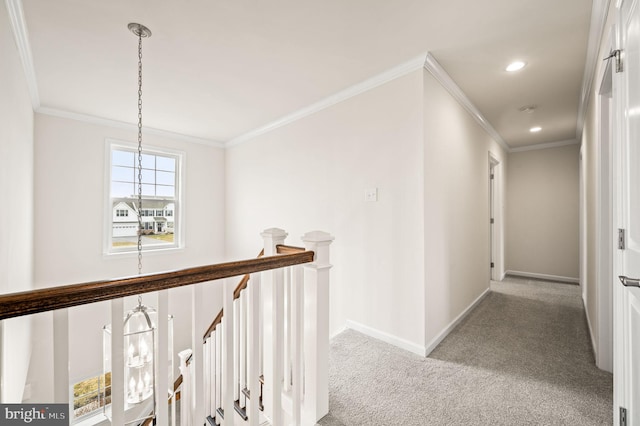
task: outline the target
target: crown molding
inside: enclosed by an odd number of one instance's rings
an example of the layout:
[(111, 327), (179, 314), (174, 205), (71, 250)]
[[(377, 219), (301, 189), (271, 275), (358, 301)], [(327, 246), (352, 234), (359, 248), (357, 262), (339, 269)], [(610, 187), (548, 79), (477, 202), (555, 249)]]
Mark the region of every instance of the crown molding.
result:
[(7, 10), (18, 53), (21, 60), (30, 96), (33, 109), (36, 110), (40, 105), (40, 100), (36, 77), (25, 18), (21, 0), (5, 0)]
[(472, 102), (433, 56), (431, 53), (428, 53), (423, 67), (428, 70), (436, 79), (473, 117), (490, 136), (504, 149), (509, 153), (510, 149), (508, 145), (478, 109)]
[(315, 113), (367, 91), (415, 71), (419, 70), (423, 67), (425, 55), (423, 54), (362, 82), (336, 93), (306, 107), (284, 116), (272, 122), (243, 134), (230, 140), (226, 144), (227, 147), (234, 146), (241, 144), (256, 137)]
[[(136, 131), (139, 127), (135, 124), (88, 115), (76, 113), (48, 107), (38, 107), (34, 112), (46, 115), (79, 121), (91, 124), (98, 125), (127, 130)], [(149, 127), (143, 127), (143, 131), (147, 134), (151, 134), (176, 140), (210, 146), (220, 148), (224, 148), (225, 144), (222, 142), (201, 138)]]
[(569, 140), (560, 141), (554, 142), (541, 144), (529, 145), (513, 148), (510, 149), (510, 153), (524, 152), (529, 151), (547, 149), (580, 144), (579, 139), (571, 139)]
[(580, 97), (576, 129), (576, 139), (581, 140), (586, 118), (587, 107), (589, 102), (594, 82), (594, 78), (599, 61), (599, 52), (607, 18), (611, 0), (593, 0), (592, 10), (587, 49), (587, 53)]

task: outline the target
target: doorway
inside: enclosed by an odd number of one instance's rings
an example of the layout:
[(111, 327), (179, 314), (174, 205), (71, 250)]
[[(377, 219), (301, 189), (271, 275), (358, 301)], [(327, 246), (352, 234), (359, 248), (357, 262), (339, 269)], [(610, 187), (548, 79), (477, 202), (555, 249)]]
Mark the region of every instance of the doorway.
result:
[(501, 204), (502, 195), (501, 164), (497, 157), (489, 153), (489, 233), (490, 248), (489, 246), (490, 262), (489, 266), (490, 268), (489, 279), (495, 281), (501, 281), (504, 277), (503, 257), (504, 259), (502, 235), (502, 202)]
[[(612, 131), (613, 127), (612, 69), (613, 61), (608, 61), (602, 74), (597, 98), (598, 130), (598, 139), (596, 169), (596, 180), (597, 184), (596, 193), (596, 261), (597, 325), (597, 342), (594, 342), (597, 366), (602, 369), (611, 372), (613, 371), (613, 315), (612, 311), (613, 297), (612, 287), (613, 281), (614, 230), (613, 219)], [(613, 37), (609, 37), (611, 45)]]

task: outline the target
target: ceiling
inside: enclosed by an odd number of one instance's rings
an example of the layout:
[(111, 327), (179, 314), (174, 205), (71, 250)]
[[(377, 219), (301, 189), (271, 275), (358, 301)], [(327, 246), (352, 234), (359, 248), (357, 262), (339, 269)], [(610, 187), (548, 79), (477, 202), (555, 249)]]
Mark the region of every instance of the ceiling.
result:
[[(190, 0), (186, 2), (167, 0), (22, 0), (40, 108), (133, 123), (137, 118), (137, 40), (127, 29), (128, 22), (139, 22), (150, 28), (154, 35), (143, 42), (145, 126), (223, 143), (229, 142), (415, 58), (430, 52), (509, 146), (513, 148), (575, 139), (586, 59), (592, 7), (592, 0), (395, 0), (329, 0), (310, 2)], [(514, 58), (528, 62), (526, 68), (513, 74), (503, 70)], [(519, 107), (535, 105), (533, 113), (519, 112)], [(528, 131), (534, 124), (544, 128), (534, 135)]]

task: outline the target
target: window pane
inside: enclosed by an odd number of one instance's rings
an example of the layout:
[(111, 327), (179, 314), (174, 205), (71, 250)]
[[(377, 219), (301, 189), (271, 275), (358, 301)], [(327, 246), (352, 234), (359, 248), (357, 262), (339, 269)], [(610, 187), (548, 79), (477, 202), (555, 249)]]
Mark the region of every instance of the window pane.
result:
[[(142, 157), (142, 165), (143, 169), (155, 169), (155, 161), (156, 157), (155, 155), (145, 154), (143, 152)], [(136, 160), (136, 166), (137, 164), (137, 158)]]
[[(176, 241), (173, 234), (179, 230), (175, 229), (176, 189), (179, 177), (176, 173), (179, 167), (179, 156), (157, 154), (153, 153), (142, 153), (142, 193), (143, 197), (141, 214), (143, 221), (142, 245), (147, 249), (160, 248), (173, 245)], [(111, 186), (111, 197), (116, 198), (134, 198), (126, 203), (113, 199), (111, 221), (111, 248), (117, 251), (136, 251), (138, 236), (138, 216), (131, 205), (137, 203), (138, 191), (138, 153), (134, 148), (130, 151), (114, 149), (112, 153), (112, 163), (110, 180)], [(171, 222), (167, 222), (167, 218), (171, 218)]]
[(112, 169), (112, 173), (111, 177), (112, 181), (135, 182), (135, 173), (133, 168), (129, 167), (113, 166)]
[(117, 165), (128, 166), (133, 167), (135, 163), (134, 162), (134, 153), (129, 151), (113, 150), (112, 153), (112, 164)]
[(130, 197), (134, 196), (136, 193), (133, 183), (112, 182), (111, 187), (111, 197), (115, 198)]
[(158, 171), (156, 174), (157, 184), (166, 185), (174, 185), (175, 181), (175, 173), (170, 172)]
[[(155, 172), (156, 171), (152, 170), (143, 169), (142, 172), (142, 182), (145, 183), (150, 184), (154, 184), (155, 182)], [(137, 181), (137, 173), (136, 175), (136, 183)]]
[(145, 196), (154, 196), (156, 195), (155, 186), (156, 185), (148, 184), (143, 184), (142, 187), (142, 195)]
[(174, 197), (175, 195), (175, 188), (172, 186), (161, 185), (157, 185), (156, 190), (156, 194), (157, 196), (170, 197)]
[(157, 156), (156, 160), (157, 162), (156, 167), (158, 170), (162, 170), (166, 171), (175, 172), (175, 159), (173, 158)]

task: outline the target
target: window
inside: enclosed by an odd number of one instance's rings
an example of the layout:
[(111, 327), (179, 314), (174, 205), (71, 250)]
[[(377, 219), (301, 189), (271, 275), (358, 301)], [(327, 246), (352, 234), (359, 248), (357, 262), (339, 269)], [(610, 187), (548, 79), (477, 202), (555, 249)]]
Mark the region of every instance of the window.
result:
[[(160, 249), (178, 247), (180, 202), (179, 195), (180, 170), (182, 158), (181, 154), (150, 148), (143, 151), (141, 162), (141, 180), (142, 206), (141, 210), (138, 201), (138, 188), (139, 163), (137, 147), (130, 145), (109, 143), (109, 208), (112, 212), (107, 215), (112, 219), (108, 226), (107, 253), (136, 251), (139, 228), (141, 227), (143, 250)], [(165, 216), (170, 216), (173, 222), (170, 227)], [(140, 210), (140, 225), (137, 211)]]
[(106, 404), (110, 404), (111, 400), (111, 373), (106, 373), (74, 384), (73, 389), (74, 418), (78, 418), (94, 412), (100, 409)]

